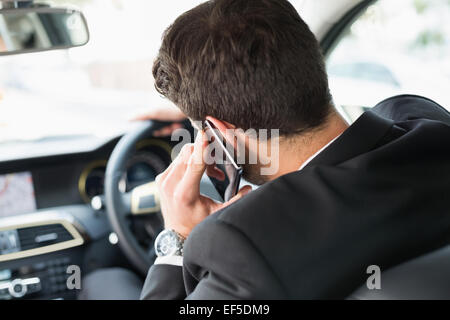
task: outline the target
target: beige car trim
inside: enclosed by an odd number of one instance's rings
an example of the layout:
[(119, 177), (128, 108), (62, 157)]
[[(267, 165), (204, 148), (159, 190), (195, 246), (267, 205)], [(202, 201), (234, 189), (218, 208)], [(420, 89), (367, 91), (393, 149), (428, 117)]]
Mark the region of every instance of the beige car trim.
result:
[[(154, 181), (139, 186), (133, 189), (131, 195), (131, 213), (134, 215), (146, 214), (159, 212), (161, 210), (158, 190), (155, 182)], [(153, 195), (155, 203), (155, 207), (140, 208), (140, 202), (141, 198)]]
[[(17, 223), (1, 223), (0, 227), (0, 231), (5, 231), (37, 226), (43, 226), (53, 224), (60, 224), (72, 235), (73, 239), (66, 241), (33, 249), (26, 250), (0, 255), (0, 262), (10, 261), (53, 252), (75, 247), (84, 244), (84, 238), (74, 225), (73, 221), (64, 217), (64, 215), (59, 216), (52, 214), (46, 216), (45, 213), (41, 219), (34, 219), (33, 215), (38, 215), (39, 213), (32, 214), (21, 216), (17, 219)], [(15, 221), (11, 217), (4, 220)]]

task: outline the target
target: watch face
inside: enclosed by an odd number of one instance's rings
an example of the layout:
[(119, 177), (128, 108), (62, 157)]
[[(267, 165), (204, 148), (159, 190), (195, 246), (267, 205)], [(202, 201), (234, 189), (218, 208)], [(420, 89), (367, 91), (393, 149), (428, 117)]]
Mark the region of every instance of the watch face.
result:
[(160, 256), (166, 256), (175, 255), (178, 250), (180, 245), (179, 240), (176, 234), (170, 230), (164, 230), (158, 237), (155, 242), (155, 250), (157, 255)]

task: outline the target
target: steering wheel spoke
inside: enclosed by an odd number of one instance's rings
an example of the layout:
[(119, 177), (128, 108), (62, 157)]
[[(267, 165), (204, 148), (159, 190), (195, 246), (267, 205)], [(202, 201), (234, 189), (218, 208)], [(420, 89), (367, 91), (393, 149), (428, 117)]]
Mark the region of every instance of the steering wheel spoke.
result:
[(130, 211), (129, 211), (131, 215), (142, 215), (158, 213), (161, 209), (160, 205), (160, 201), (156, 184), (154, 181), (135, 187), (130, 193), (130, 201), (129, 199), (130, 207)]

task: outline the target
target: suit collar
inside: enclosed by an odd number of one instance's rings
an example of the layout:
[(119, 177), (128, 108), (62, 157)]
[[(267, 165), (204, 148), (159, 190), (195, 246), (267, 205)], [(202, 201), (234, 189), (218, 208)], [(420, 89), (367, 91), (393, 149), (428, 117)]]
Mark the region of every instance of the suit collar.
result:
[(324, 146), (314, 154), (310, 157), (300, 166), (298, 170), (300, 171), (301, 170), (308, 165), (309, 161), (310, 162), (322, 152), (337, 139), (339, 138), (341, 134), (340, 134), (334, 138), (330, 141)]
[(361, 154), (363, 154), (373, 149), (375, 146), (388, 132), (392, 128), (394, 121), (381, 117), (372, 111), (368, 111), (363, 114), (330, 145), (307, 164), (305, 168), (316, 165), (333, 165), (337, 164)]

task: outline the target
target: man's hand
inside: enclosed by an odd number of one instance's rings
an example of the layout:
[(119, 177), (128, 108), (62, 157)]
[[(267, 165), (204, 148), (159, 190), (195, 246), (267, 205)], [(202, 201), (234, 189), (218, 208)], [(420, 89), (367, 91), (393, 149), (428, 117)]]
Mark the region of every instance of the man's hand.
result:
[(178, 156), (165, 171), (156, 177), (156, 182), (159, 190), (162, 213), (164, 220), (165, 228), (174, 230), (186, 238), (195, 226), (211, 214), (224, 207), (241, 198), (251, 190), (251, 186), (246, 186), (241, 189), (236, 196), (225, 203), (218, 203), (211, 199), (200, 194), (200, 181), (207, 167), (203, 157), (208, 142), (204, 133), (200, 131), (197, 136), (194, 144), (189, 144), (185, 145)]
[(180, 109), (173, 105), (165, 105), (153, 109), (146, 113), (135, 117), (131, 120), (135, 121), (156, 120), (162, 121), (175, 122), (170, 125), (153, 132), (153, 136), (169, 136), (177, 129), (182, 127), (182, 124), (178, 122), (185, 120), (186, 116), (182, 113)]

